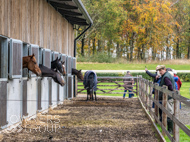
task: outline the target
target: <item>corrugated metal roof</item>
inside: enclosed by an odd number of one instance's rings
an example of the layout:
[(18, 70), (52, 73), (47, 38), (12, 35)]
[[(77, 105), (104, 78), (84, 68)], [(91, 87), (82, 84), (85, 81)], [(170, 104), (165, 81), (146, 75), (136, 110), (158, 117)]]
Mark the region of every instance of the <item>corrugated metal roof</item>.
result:
[(79, 25), (85, 25), (83, 26), (93, 24), (93, 22), (91, 18), (85, 8), (82, 2), (80, 1), (82, 0), (47, 0), (47, 2), (51, 5), (64, 17), (72, 24)]

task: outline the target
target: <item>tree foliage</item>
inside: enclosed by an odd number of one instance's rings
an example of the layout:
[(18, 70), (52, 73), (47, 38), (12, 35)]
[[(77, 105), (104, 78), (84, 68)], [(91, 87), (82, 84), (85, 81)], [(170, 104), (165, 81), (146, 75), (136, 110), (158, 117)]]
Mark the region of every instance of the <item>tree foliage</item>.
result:
[[(163, 58), (164, 52), (167, 59), (171, 59), (171, 52), (174, 58), (182, 58), (180, 57), (190, 58), (190, 1), (184, 0), (177, 1), (173, 0), (105, 0), (82, 0), (94, 23), (93, 27), (83, 36), (83, 40), (78, 41), (77, 48), (78, 46), (78, 55), (81, 56), (81, 45), (83, 49), (84, 49), (82, 55), (88, 57), (94, 54), (103, 53), (110, 55), (113, 55), (113, 52), (119, 58), (124, 57), (131, 61), (135, 59), (142, 60)], [(79, 29), (82, 31), (83, 29)]]

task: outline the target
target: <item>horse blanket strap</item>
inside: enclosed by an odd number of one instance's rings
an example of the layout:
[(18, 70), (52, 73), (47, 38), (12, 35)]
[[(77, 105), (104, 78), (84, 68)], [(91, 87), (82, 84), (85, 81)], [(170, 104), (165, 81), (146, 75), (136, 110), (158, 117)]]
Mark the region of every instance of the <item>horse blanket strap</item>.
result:
[(93, 90), (96, 91), (97, 89), (97, 84), (98, 80), (97, 82), (97, 76), (95, 72), (90, 70), (91, 71), (86, 71), (84, 77), (83, 84), (85, 89), (89, 88), (88, 87), (88, 85), (89, 75), (93, 74), (94, 75), (93, 86)]

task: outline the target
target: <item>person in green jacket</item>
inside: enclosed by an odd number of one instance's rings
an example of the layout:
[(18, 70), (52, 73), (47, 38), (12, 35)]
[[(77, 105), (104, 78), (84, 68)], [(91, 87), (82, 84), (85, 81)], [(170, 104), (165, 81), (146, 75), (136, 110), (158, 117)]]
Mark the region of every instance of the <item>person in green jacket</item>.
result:
[[(174, 79), (170, 73), (166, 71), (166, 69), (164, 65), (161, 65), (158, 69), (158, 70), (160, 73), (162, 77), (160, 84), (160, 86), (164, 86), (162, 85), (168, 86), (168, 90), (173, 91), (175, 88), (175, 83)], [(174, 112), (174, 105), (173, 100), (174, 102), (173, 98), (168, 95), (167, 108), (167, 109), (172, 115)], [(168, 129), (169, 133), (173, 133), (173, 121), (168, 117), (167, 116), (167, 121)], [(159, 99), (160, 100), (162, 100), (163, 93), (160, 90)]]

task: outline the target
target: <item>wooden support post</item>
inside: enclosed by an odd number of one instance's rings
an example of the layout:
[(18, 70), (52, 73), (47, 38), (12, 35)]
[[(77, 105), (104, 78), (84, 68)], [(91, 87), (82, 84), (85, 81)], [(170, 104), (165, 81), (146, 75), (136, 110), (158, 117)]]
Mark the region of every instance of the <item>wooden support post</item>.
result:
[[(179, 118), (179, 112), (180, 104), (179, 100), (174, 99), (174, 115), (178, 120)], [(174, 138), (176, 142), (179, 142), (179, 127), (175, 122), (174, 124), (174, 128), (173, 131), (174, 129), (173, 135), (174, 133)], [(180, 95), (180, 92), (179, 91), (175, 91), (174, 95)]]
[(139, 96), (142, 100), (142, 75), (139, 75)]
[(146, 104), (146, 109), (148, 109), (148, 104), (149, 96), (148, 98), (149, 94), (149, 88), (148, 90), (149, 86), (149, 82), (150, 81), (146, 80), (146, 102), (147, 106)]
[[(162, 102), (162, 106), (167, 109), (167, 105), (168, 95), (165, 93), (164, 92), (166, 92), (167, 89), (168, 91), (168, 87), (164, 85), (163, 87), (163, 94)], [(163, 126), (167, 129), (167, 117), (166, 112), (165, 114), (162, 110), (162, 122)], [(163, 137), (164, 136), (166, 136), (165, 132), (162, 130)]]
[(151, 101), (152, 93), (152, 87), (153, 83), (149, 81), (149, 111), (152, 116), (151, 111), (152, 105)]
[(142, 94), (143, 102), (145, 105), (145, 81), (143, 77), (142, 84)]
[(139, 79), (138, 78), (139, 76), (137, 74), (136, 85), (136, 93), (137, 91), (136, 95), (139, 96), (139, 85), (138, 87), (139, 83)]
[[(155, 99), (153, 99), (157, 102), (159, 102), (159, 97), (158, 94), (159, 96), (158, 91), (155, 87)], [(156, 117), (158, 117), (159, 109), (158, 111), (158, 107), (155, 103), (155, 113)], [(160, 85), (156, 83), (155, 86), (156, 87), (158, 87)], [(156, 119), (155, 117), (155, 123), (158, 123)]]

